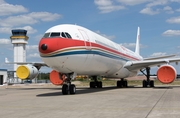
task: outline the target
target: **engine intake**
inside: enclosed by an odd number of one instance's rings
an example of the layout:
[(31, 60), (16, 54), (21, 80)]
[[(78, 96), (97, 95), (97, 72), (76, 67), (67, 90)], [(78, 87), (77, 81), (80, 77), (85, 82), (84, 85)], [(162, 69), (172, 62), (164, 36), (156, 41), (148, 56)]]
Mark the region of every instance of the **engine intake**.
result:
[(50, 74), (50, 80), (52, 84), (57, 85), (62, 85), (63, 84), (65, 79), (65, 75), (58, 72), (54, 70), (52, 70)]
[(175, 79), (177, 75), (176, 71), (174, 67), (170, 65), (164, 65), (160, 67), (157, 72), (157, 77), (160, 82), (166, 84), (172, 83)]
[(18, 67), (16, 71), (16, 73), (17, 77), (23, 80), (28, 79), (33, 79), (37, 76), (39, 71), (38, 70), (35, 66), (31, 65), (22, 65)]

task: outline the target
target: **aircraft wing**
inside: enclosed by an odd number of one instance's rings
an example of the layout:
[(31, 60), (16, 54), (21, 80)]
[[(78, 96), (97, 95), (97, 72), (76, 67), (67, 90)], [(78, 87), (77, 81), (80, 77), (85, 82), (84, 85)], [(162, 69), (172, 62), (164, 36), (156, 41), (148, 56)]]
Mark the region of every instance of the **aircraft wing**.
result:
[(156, 57), (144, 58), (144, 60), (150, 60), (161, 59), (174, 57), (177, 55), (173, 54), (172, 55), (168, 55)]
[(126, 68), (131, 71), (135, 70), (139, 70), (147, 67), (158, 66), (162, 65), (163, 64), (168, 64), (173, 62), (178, 63), (180, 60), (180, 58), (172, 58), (168, 59), (163, 59), (149, 60), (135, 61), (128, 61), (124, 66), (124, 68)]
[(9, 62), (7, 58), (5, 58), (5, 63), (7, 64), (11, 64), (24, 65), (30, 64), (36, 67), (47, 66), (48, 66), (48, 65), (42, 62)]

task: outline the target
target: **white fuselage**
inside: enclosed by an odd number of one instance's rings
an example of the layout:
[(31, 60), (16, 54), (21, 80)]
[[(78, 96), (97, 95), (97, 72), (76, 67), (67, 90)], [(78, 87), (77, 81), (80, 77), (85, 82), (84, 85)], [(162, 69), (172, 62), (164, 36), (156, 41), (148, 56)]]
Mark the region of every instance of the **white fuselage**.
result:
[[(124, 78), (129, 76), (133, 76), (137, 74), (137, 70), (132, 72), (123, 67), (126, 63), (128, 61), (135, 61), (142, 60), (141, 56), (126, 48), (104, 37), (85, 28), (75, 25), (57, 25), (47, 30), (44, 37), (41, 40), (39, 44), (39, 49), (42, 59), (48, 66), (57, 71), (63, 73), (70, 73), (74, 72), (80, 75), (100, 76), (118, 78)], [(69, 36), (68, 38), (68, 34), (72, 37), (70, 38)]]

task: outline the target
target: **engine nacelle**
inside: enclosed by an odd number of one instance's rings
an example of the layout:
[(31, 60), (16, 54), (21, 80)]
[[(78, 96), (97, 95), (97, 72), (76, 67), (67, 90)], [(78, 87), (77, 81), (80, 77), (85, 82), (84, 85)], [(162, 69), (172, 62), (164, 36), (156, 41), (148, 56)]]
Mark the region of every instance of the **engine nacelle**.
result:
[(172, 66), (170, 65), (164, 65), (160, 67), (157, 72), (157, 77), (160, 82), (166, 84), (172, 83), (175, 79), (177, 75), (176, 69)]
[(37, 68), (35, 66), (31, 65), (22, 65), (18, 67), (16, 71), (16, 73), (17, 77), (23, 80), (28, 79), (33, 79), (37, 76), (39, 72)]
[(52, 70), (50, 74), (50, 80), (52, 84), (57, 85), (62, 85), (63, 84), (65, 79), (65, 75), (58, 72), (54, 70)]

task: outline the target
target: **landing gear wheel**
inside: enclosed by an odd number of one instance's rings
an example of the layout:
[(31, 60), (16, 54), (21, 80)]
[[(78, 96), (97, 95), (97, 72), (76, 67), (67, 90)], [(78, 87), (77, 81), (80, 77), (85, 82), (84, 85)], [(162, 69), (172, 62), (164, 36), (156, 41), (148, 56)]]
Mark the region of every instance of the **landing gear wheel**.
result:
[(123, 82), (123, 87), (126, 87), (127, 89), (128, 85), (128, 84), (126, 80)]
[(127, 80), (122, 79), (119, 81), (117, 81), (117, 87), (121, 88), (124, 87), (128, 87), (128, 83)]
[(154, 87), (154, 81), (152, 79), (150, 82), (150, 87)]
[[(143, 70), (139, 70), (146, 76), (147, 80), (143, 80), (142, 85), (144, 87), (154, 87), (154, 81), (152, 80), (150, 80), (150, 67), (147, 67)], [(146, 73), (143, 72), (146, 71)]]
[(75, 94), (76, 92), (76, 88), (74, 84), (72, 84), (69, 86), (69, 90), (70, 94)]
[(122, 81), (117, 81), (117, 87), (121, 88), (122, 86)]
[(89, 83), (91, 89), (92, 88), (102, 88), (102, 82), (97, 80), (97, 76), (92, 76), (92, 80), (95, 80)]
[(97, 88), (102, 88), (102, 82), (97, 82)]
[(68, 85), (67, 84), (63, 84), (62, 89), (62, 93), (63, 95), (67, 95), (68, 93)]
[(143, 87), (147, 87), (147, 81), (145, 80), (144, 79), (142, 83)]
[(95, 88), (95, 82), (90, 82), (90, 88)]

